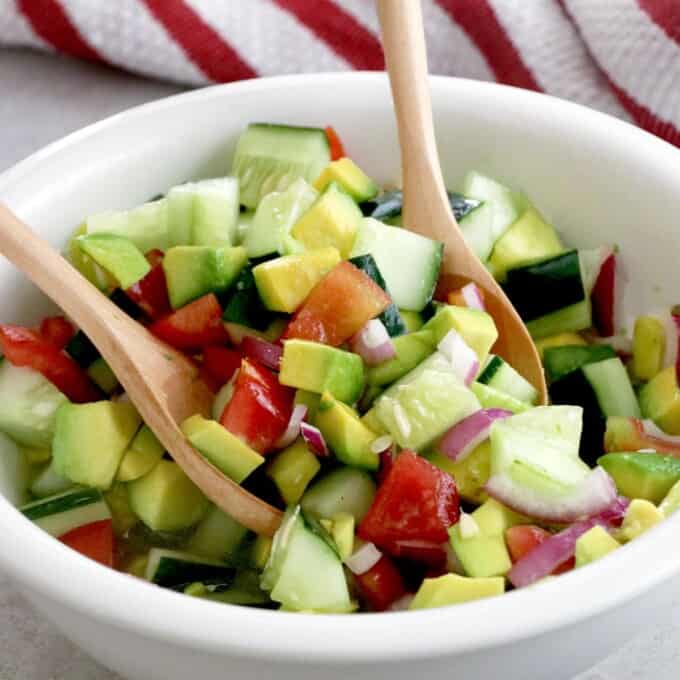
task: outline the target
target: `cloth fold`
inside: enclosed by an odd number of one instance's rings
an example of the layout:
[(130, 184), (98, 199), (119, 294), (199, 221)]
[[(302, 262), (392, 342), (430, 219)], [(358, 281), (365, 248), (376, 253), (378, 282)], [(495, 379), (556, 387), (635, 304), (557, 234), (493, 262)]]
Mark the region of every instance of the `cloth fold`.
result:
[[(64, 53), (149, 76), (196, 86), (275, 74), (356, 69), (376, 70), (384, 67), (374, 0), (114, 0), (0, 0), (0, 45), (25, 46)], [(566, 98), (631, 121), (680, 147), (680, 0), (423, 0), (431, 72), (501, 82)]]

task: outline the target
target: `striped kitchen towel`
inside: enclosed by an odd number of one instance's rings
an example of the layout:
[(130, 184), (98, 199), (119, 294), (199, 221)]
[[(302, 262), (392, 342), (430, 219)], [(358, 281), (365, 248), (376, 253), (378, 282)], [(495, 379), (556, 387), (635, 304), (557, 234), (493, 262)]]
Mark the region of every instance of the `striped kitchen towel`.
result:
[[(56, 51), (122, 68), (136, 73), (196, 85), (284, 73), (355, 69), (376, 70), (384, 67), (373, 0), (0, 0), (0, 45), (20, 45)], [(499, 82), (545, 92), (578, 102), (634, 122), (680, 147), (680, 0), (423, 0), (431, 72)]]

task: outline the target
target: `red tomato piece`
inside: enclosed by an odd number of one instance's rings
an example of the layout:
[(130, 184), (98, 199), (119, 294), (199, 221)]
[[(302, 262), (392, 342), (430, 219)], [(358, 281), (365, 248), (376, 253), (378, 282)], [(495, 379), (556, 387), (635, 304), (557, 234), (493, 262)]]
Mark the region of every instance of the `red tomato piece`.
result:
[(354, 576), (361, 598), (367, 602), (374, 611), (384, 611), (394, 602), (405, 595), (407, 591), (401, 574), (390, 558), (384, 554), (372, 568), (362, 574)]
[(381, 484), (387, 477), (394, 463), (395, 455), (392, 449), (381, 452), (379, 458), (380, 457), (379, 468), (376, 474), (378, 483)]
[(152, 250), (145, 255), (151, 267), (150, 271), (142, 278), (125, 291), (128, 297), (144, 311), (147, 316), (153, 320), (159, 319), (172, 311), (169, 300), (166, 279), (162, 264), (164, 253), (159, 250)]
[(263, 454), (272, 450), (274, 444), (286, 430), (293, 408), (294, 390), (279, 383), (276, 374), (248, 359), (243, 359), (238, 376), (235, 383), (233, 396), (227, 404), (219, 420), (223, 426), (255, 450)]
[(45, 339), (36, 331), (20, 326), (0, 324), (0, 348), (9, 362), (16, 366), (28, 367), (39, 372), (59, 389), (71, 401), (77, 403), (96, 401), (101, 398), (101, 393), (88, 376), (75, 361), (55, 345)]
[(388, 475), (379, 487), (371, 507), (359, 526), (358, 535), (366, 541), (371, 541), (391, 554), (399, 553), (398, 542), (413, 541), (442, 544), (449, 540), (447, 529), (459, 519), (459, 498), (455, 483), (452, 477), (412, 451), (404, 450), (397, 456)]
[(299, 338), (337, 346), (342, 344), (362, 328), (366, 322), (380, 314), (391, 302), (390, 298), (370, 277), (347, 261), (343, 261), (334, 267), (312, 290), (289, 324), (284, 334), (284, 338)]
[(446, 546), (447, 545), (428, 541), (410, 540), (404, 541), (397, 541), (392, 544), (390, 548), (390, 554), (395, 557), (406, 559), (424, 564), (429, 566), (436, 570), (445, 567), (447, 559)]
[(46, 317), (41, 323), (39, 331), (43, 338), (60, 349), (64, 348), (74, 336), (76, 331), (73, 325), (63, 316)]
[(593, 319), (595, 327), (603, 337), (608, 337), (615, 334), (614, 321), (615, 286), (616, 272), (616, 256), (612, 253), (603, 263), (593, 288), (591, 296), (593, 311)]
[(208, 294), (200, 298), (152, 323), (149, 330), (158, 337), (177, 349), (184, 350), (199, 350), (205, 346), (225, 344), (228, 340), (228, 336), (222, 321), (222, 310), (215, 294)]
[[(506, 543), (513, 564), (524, 557), (544, 541), (552, 535), (549, 532), (539, 527), (532, 525), (519, 525), (506, 529), (505, 536)], [(557, 575), (568, 571), (574, 567), (575, 559), (572, 557), (554, 569), (552, 574)]]
[(104, 565), (112, 568), (114, 563), (114, 537), (111, 518), (90, 523), (74, 529), (59, 537), (60, 541), (83, 555)]
[(330, 148), (331, 161), (338, 160), (346, 156), (344, 147), (335, 129), (331, 126), (327, 126), (325, 129), (326, 134)]
[(207, 375), (213, 384), (217, 385), (217, 389), (229, 381), (240, 367), (243, 356), (240, 351), (224, 347), (214, 346), (210, 346), (203, 349), (202, 374)]

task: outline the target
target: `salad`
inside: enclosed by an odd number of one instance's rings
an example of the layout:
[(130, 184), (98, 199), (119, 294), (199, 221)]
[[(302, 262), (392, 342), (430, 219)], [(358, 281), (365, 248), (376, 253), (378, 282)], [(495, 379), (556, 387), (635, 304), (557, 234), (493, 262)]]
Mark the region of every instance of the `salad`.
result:
[(184, 183), (134, 209), (90, 215), (75, 231), (66, 250), (71, 263), (94, 285), (162, 340), (193, 358), (215, 395), (211, 418), (193, 414), (180, 427), (196, 450), (231, 479), (286, 513), (274, 537), (254, 534), (208, 501), (163, 448), (124, 393), (115, 375), (87, 337), (62, 315), (45, 318), (38, 328), (0, 324), (0, 463), (19, 491), (13, 500), (27, 518), (82, 555), (162, 587), (218, 602), (294, 611), (346, 613), (439, 607), (502, 594), (584, 566), (621, 548), (680, 506), (680, 393), (677, 376), (679, 309), (638, 317), (627, 334), (615, 317), (617, 253), (612, 246), (583, 250), (566, 243), (526, 196), (474, 171), (449, 201), (468, 243), (499, 280), (537, 342), (548, 378), (551, 406), (536, 406), (538, 391), (494, 351), (498, 330), (485, 308), (484, 292), (473, 283), (451, 290), (438, 278), (443, 245), (401, 227), (402, 192), (381, 188), (347, 156), (335, 130), (258, 123), (247, 126), (237, 142), (229, 176)]

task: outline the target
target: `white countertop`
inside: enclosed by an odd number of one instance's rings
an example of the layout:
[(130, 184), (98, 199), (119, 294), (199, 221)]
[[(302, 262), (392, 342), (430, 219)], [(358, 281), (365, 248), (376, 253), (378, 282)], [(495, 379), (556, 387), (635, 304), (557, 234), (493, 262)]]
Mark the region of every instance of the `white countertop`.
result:
[[(107, 68), (29, 52), (0, 49), (0, 151), (0, 171), (46, 144), (78, 128), (126, 108), (180, 91), (178, 86), (136, 78)], [(117, 680), (115, 676), (81, 653), (52, 626), (37, 616), (14, 590), (11, 584), (0, 575), (0, 680)], [(580, 676), (577, 680), (676, 680), (680, 675), (680, 613), (671, 622), (643, 632), (624, 648), (590, 671)]]

